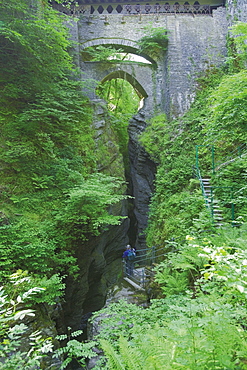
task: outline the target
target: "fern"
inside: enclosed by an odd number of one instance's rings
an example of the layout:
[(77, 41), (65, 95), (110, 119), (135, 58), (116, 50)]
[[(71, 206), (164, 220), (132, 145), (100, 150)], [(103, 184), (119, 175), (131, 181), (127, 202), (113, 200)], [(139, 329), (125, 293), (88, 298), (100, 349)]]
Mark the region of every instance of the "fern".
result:
[(114, 348), (111, 343), (106, 340), (102, 339), (100, 342), (103, 350), (108, 360), (107, 365), (110, 370), (125, 370), (125, 366), (121, 357)]

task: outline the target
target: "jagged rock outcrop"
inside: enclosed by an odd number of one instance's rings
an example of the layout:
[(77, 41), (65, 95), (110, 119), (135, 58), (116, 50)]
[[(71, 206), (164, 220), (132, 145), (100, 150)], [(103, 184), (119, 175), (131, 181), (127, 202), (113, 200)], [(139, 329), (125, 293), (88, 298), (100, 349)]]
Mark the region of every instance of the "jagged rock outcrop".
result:
[(135, 230), (136, 234), (135, 249), (142, 249), (146, 247), (146, 241), (144, 232), (147, 226), (148, 214), (151, 195), (154, 189), (154, 181), (156, 170), (156, 164), (151, 160), (149, 155), (141, 145), (138, 139), (140, 135), (145, 129), (147, 125), (145, 118), (146, 115), (144, 110), (142, 110), (130, 120), (128, 129), (129, 135), (129, 147), (130, 169), (130, 182), (132, 193), (134, 197), (133, 202), (133, 210), (135, 221)]

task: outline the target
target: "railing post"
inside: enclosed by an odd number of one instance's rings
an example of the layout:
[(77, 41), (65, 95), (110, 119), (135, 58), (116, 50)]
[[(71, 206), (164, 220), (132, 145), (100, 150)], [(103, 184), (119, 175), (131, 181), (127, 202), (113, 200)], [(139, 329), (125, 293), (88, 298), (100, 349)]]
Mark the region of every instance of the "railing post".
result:
[(213, 201), (213, 188), (211, 185), (210, 192), (211, 206), (211, 213), (212, 221), (214, 224), (214, 216)]
[(211, 147), (212, 157), (212, 172), (214, 175), (215, 171), (215, 150), (214, 146)]
[(141, 281), (141, 285), (144, 289), (144, 282), (145, 270), (145, 266), (142, 270), (142, 276)]
[(152, 246), (152, 255), (151, 259), (152, 265), (155, 261), (155, 246)]
[(199, 145), (196, 145), (196, 169), (200, 168), (199, 167)]
[(235, 218), (235, 207), (233, 201), (233, 188), (231, 188), (231, 213), (232, 225), (234, 225), (234, 222), (233, 222)]

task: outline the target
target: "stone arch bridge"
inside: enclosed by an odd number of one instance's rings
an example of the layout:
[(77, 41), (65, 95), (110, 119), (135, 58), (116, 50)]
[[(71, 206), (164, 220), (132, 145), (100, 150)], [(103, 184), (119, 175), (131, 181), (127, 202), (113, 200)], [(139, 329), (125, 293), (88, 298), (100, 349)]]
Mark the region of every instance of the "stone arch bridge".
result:
[[(133, 85), (140, 95), (145, 98), (145, 106), (148, 111), (164, 112), (169, 116), (178, 116), (188, 109), (195, 95), (195, 81), (199, 74), (213, 66), (219, 65), (226, 53), (226, 40), (227, 30), (226, 9), (221, 5), (210, 14), (175, 13), (145, 14), (130, 14), (125, 16), (121, 14), (83, 14), (68, 22), (73, 39), (77, 42), (77, 48), (76, 55), (78, 64), (82, 73), (82, 79), (95, 80), (101, 82), (113, 78), (124, 78)], [(148, 55), (143, 55), (151, 64), (132, 63), (92, 62), (84, 60), (84, 51), (88, 46), (106, 45), (121, 48), (125, 51), (140, 55), (137, 42), (145, 35), (147, 25), (154, 27), (161, 27), (167, 30), (168, 36), (168, 50), (155, 57)], [(92, 99), (96, 97), (95, 92), (90, 91), (89, 95)]]
[[(157, 62), (149, 55), (143, 55), (140, 51), (138, 45), (135, 41), (122, 38), (96, 38), (98, 39), (93, 39), (80, 44), (82, 51), (81, 53), (83, 61), (83, 51), (90, 47), (96, 47), (100, 45), (109, 46), (127, 53), (141, 55), (146, 59), (147, 63), (130, 61), (118, 62), (111, 61), (97, 62), (84, 61), (81, 64), (81, 69), (84, 75), (102, 83), (106, 82), (108, 80), (119, 78), (128, 81), (133, 87), (140, 99), (145, 99), (146, 105), (152, 107), (153, 103), (149, 98), (153, 96), (154, 94), (156, 80), (155, 76), (157, 68)], [(91, 98), (95, 98), (95, 93), (91, 94)]]

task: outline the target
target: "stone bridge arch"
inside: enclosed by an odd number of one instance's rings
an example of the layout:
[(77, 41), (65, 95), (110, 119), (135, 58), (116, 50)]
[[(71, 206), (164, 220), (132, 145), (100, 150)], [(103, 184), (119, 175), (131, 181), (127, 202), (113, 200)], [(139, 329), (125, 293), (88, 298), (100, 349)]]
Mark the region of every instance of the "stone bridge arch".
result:
[[(141, 52), (136, 41), (122, 38), (99, 38), (95, 39), (87, 40), (84, 42), (80, 43), (81, 69), (86, 77), (87, 78), (96, 81), (101, 84), (110, 79), (121, 78), (129, 82), (133, 87), (140, 98), (143, 99), (144, 107), (153, 112), (155, 104), (157, 104), (157, 99), (156, 88), (157, 84), (155, 80), (155, 72), (157, 69), (157, 62), (149, 55), (142, 53)], [(90, 47), (96, 47), (100, 45), (109, 46), (115, 48), (116, 50), (120, 49), (124, 52), (136, 55), (146, 59), (147, 63), (135, 61), (114, 62), (113, 60), (109, 61), (86, 61), (86, 49)], [(88, 92), (90, 99), (97, 99), (97, 93), (95, 89)]]
[(109, 81), (113, 79), (121, 79), (125, 80), (130, 83), (136, 92), (140, 99), (149, 97), (147, 93), (140, 83), (130, 74), (122, 70), (118, 70), (114, 72), (113, 72), (106, 76), (105, 76), (101, 82), (101, 84), (103, 84), (107, 81)]
[[(108, 62), (104, 63), (100, 62), (84, 62), (84, 72), (86, 77), (98, 81), (97, 87), (98, 86), (109, 80), (115, 79), (119, 78), (127, 81), (131, 84), (138, 95), (140, 99), (144, 99), (144, 106), (148, 109), (153, 109), (154, 103), (154, 89), (155, 83), (153, 80), (153, 70), (151, 65), (138, 65), (131, 63), (116, 63)], [(98, 90), (94, 89), (89, 92), (89, 96), (92, 100), (97, 99), (97, 91)]]
[[(80, 44), (81, 68), (86, 78), (94, 80), (101, 84), (110, 79), (121, 78), (129, 82), (133, 87), (137, 93), (140, 99), (144, 99), (144, 107), (153, 112), (155, 104), (157, 104), (157, 98), (156, 89), (157, 85), (154, 71), (155, 72), (157, 69), (157, 63), (151, 56), (141, 53), (135, 40), (119, 38), (100, 38), (88, 40)], [(121, 49), (125, 52), (141, 56), (147, 60), (147, 63), (143, 63), (133, 61), (115, 62), (113, 60), (109, 61), (89, 61), (85, 60), (85, 50), (89, 47), (95, 47), (100, 45), (109, 46), (117, 49)], [(96, 89), (89, 91), (88, 95), (92, 99), (97, 99), (97, 94)]]
[(84, 50), (89, 47), (95, 47), (101, 45), (107, 46), (111, 46), (117, 49), (122, 49), (124, 52), (134, 54), (140, 56), (144, 58), (155, 66), (157, 67), (157, 62), (149, 55), (142, 52), (141, 51), (137, 42), (133, 40), (121, 38), (122, 39), (110, 38), (99, 38), (95, 39), (92, 39), (85, 42), (81, 44), (81, 49)]

